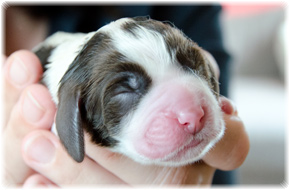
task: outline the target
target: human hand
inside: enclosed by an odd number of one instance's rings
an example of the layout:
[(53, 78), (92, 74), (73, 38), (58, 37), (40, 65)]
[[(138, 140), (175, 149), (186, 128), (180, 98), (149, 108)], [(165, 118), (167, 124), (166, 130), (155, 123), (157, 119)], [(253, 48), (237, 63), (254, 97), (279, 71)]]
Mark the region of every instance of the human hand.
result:
[(4, 117), (2, 133), (2, 140), (4, 157), (4, 184), (7, 186), (21, 185), (29, 175), (35, 172), (24, 163), (21, 154), (21, 144), (24, 136), (30, 132), (37, 129), (49, 129), (52, 124), (55, 111), (55, 106), (50, 97), (48, 90), (43, 85), (36, 84), (42, 75), (42, 69), (38, 58), (33, 54), (31, 52), (22, 50), (14, 53), (6, 59), (5, 57), (3, 60), (4, 64), (2, 66), (2, 75), (4, 95), (3, 103), (4, 107)]

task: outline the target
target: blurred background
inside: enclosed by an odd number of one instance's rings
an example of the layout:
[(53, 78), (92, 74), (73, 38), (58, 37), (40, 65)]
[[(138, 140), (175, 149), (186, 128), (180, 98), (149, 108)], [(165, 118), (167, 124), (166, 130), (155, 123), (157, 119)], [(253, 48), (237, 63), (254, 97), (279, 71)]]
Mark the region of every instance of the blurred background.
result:
[(286, 32), (285, 19), (286, 5), (274, 3), (259, 3), (255, 4), (251, 3), (247, 4), (228, 3), (223, 5), (223, 10), (222, 21), (224, 32), (224, 38), (227, 49), (232, 54), (232, 79), (230, 83), (230, 96), (236, 104), (240, 116), (243, 120), (250, 138), (251, 145), (249, 154), (245, 162), (238, 171), (238, 179), (240, 184), (281, 184), (285, 183), (287, 161), (285, 151), (286, 145), (285, 141), (286, 137), (286, 98), (285, 77), (286, 73), (285, 52), (285, 36)]
[[(245, 162), (237, 171), (239, 184), (251, 185), (256, 184), (277, 184), (275, 185), (285, 184), (287, 162), (285, 153), (286, 143), (286, 104), (285, 71), (286, 67), (285, 60), (285, 52), (289, 52), (285, 49), (285, 19), (286, 5), (275, 3), (245, 3), (241, 4), (233, 3), (222, 3), (223, 13), (221, 17), (224, 35), (225, 44), (232, 57), (232, 78), (230, 82), (230, 98), (234, 100), (238, 108), (239, 115), (243, 119), (250, 138), (251, 146), (249, 154)], [(8, 55), (17, 49), (25, 48), (30, 49), (35, 46), (38, 42), (45, 38), (47, 29), (44, 18), (37, 18), (30, 22), (26, 21), (30, 19), (25, 12), (21, 10), (15, 11), (7, 11), (5, 16), (15, 22), (12, 26), (11, 22), (6, 22), (6, 39), (10, 39), (11, 44), (17, 44), (17, 47), (13, 46), (5, 45), (5, 54)], [(17, 36), (17, 30), (14, 26), (20, 28), (23, 35), (28, 37), (25, 39)]]

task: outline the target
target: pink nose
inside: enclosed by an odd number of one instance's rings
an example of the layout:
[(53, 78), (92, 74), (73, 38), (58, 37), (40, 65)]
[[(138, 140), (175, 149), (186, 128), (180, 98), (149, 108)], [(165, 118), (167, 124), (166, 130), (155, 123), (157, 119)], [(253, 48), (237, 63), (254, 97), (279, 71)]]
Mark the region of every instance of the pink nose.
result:
[(176, 118), (177, 116), (178, 122), (182, 125), (180, 125), (185, 131), (189, 133), (194, 134), (198, 133), (202, 128), (202, 119), (204, 116), (204, 111), (202, 107), (200, 106), (196, 107), (194, 109), (181, 111), (177, 113)]

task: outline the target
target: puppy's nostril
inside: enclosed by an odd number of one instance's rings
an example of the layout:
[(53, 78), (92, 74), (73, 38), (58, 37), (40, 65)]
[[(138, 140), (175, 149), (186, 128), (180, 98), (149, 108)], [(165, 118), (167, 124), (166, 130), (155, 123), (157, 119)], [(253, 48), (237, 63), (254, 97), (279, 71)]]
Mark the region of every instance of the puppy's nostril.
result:
[(190, 124), (187, 122), (182, 124), (184, 126), (186, 126)]

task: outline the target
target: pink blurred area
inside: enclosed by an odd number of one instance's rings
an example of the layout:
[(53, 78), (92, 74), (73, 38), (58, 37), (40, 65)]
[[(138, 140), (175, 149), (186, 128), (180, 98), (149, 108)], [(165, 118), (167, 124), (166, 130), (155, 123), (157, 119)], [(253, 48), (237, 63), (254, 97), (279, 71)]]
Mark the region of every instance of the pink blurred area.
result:
[(280, 9), (286, 6), (285, 3), (281, 2), (274, 2), (254, 3), (235, 3), (225, 2), (227, 3), (222, 3), (223, 10), (227, 16), (232, 18), (249, 16), (257, 14), (260, 14), (264, 12), (271, 11), (276, 9)]

